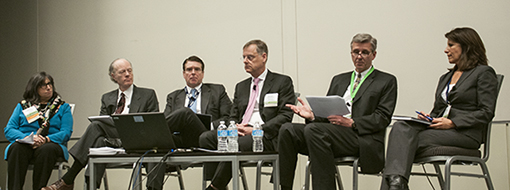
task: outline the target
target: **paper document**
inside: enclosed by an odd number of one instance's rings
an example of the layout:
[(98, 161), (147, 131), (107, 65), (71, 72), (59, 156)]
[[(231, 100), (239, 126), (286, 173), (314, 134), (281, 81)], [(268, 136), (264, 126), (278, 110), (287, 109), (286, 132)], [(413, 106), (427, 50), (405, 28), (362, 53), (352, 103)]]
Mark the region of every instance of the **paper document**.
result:
[(89, 155), (111, 155), (122, 154), (126, 154), (125, 150), (122, 148), (117, 148), (105, 147), (102, 147), (98, 148), (89, 148)]
[(392, 116), (393, 121), (394, 120), (405, 121), (411, 121), (427, 125), (431, 125), (433, 123), (428, 121), (427, 121), (412, 117), (408, 116), (400, 116), (394, 115), (396, 116)]
[(347, 114), (351, 114), (343, 98), (337, 95), (333, 95), (335, 96), (306, 96), (306, 98), (315, 116), (320, 117), (326, 118), (331, 115), (338, 115), (342, 116)]
[(112, 116), (106, 115), (102, 115), (100, 116), (92, 116), (88, 117), (89, 121), (100, 121), (104, 123), (109, 124), (114, 126), (114, 123), (112, 118), (110, 117)]
[(34, 136), (33, 131), (30, 135), (23, 139), (18, 139), (15, 141), (22, 143), (29, 144), (33, 145), (34, 143)]

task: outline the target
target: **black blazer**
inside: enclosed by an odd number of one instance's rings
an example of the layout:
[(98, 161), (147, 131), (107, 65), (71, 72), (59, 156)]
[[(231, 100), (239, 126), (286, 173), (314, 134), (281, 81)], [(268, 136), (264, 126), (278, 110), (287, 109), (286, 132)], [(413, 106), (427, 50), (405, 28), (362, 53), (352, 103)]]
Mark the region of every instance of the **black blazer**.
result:
[[(148, 112), (159, 112), (159, 107), (157, 97), (155, 91), (152, 89), (137, 87), (133, 84), (133, 92), (131, 102), (129, 106), (129, 113)], [(118, 88), (107, 93), (103, 94), (101, 100), (101, 104), (100, 115), (110, 115), (114, 113), (116, 109), (117, 105), (118, 93)]]
[[(259, 108), (262, 120), (265, 122), (262, 126), (264, 132), (264, 136), (269, 139), (273, 139), (277, 137), (280, 128), (283, 123), (290, 122), (292, 121), (293, 111), (284, 105), (289, 104), (295, 104), (296, 98), (294, 92), (292, 79), (288, 76), (268, 71), (267, 75), (260, 93)], [(236, 84), (232, 109), (230, 113), (230, 119), (237, 123), (241, 122), (249, 101), (251, 81), (252, 77), (250, 77)], [(267, 93), (278, 93), (278, 105), (275, 107), (264, 107), (264, 98)]]
[[(219, 124), (219, 121), (222, 120), (227, 121), (232, 104), (232, 103), (225, 90), (225, 86), (218, 84), (203, 83), (201, 89), (201, 107), (202, 113), (212, 115), (212, 120), (216, 129)], [(164, 112), (165, 116), (169, 115), (174, 111), (181, 108), (185, 107), (186, 94), (184, 88), (171, 92), (167, 96), (167, 102), (166, 107)]]
[[(384, 149), (385, 129), (390, 124), (392, 115), (396, 104), (397, 94), (397, 81), (395, 76), (375, 69), (365, 80), (362, 84), (353, 100), (352, 111), (352, 118), (356, 124), (360, 152), (359, 159), (362, 172), (369, 173), (377, 173), (381, 171), (384, 166)], [(350, 84), (352, 72), (349, 72), (337, 75), (332, 79), (327, 95), (336, 95), (343, 96)], [(328, 122), (327, 118), (317, 118), (316, 121), (321, 122)]]
[[(470, 70), (464, 71), (454, 87), (450, 91), (447, 98), (452, 106), (448, 117), (456, 126), (456, 130), (472, 138), (481, 143), (485, 128), (494, 116), (496, 102), (498, 94), (497, 89), (498, 83), (496, 73), (492, 67), (484, 65), (480, 65)], [(441, 76), (439, 80), (435, 95), (435, 99), (434, 106), (430, 114), (433, 117), (442, 117), (443, 113), (447, 106), (447, 102), (441, 97), (441, 93), (446, 87), (454, 72), (455, 71), (449, 71), (449, 72)]]

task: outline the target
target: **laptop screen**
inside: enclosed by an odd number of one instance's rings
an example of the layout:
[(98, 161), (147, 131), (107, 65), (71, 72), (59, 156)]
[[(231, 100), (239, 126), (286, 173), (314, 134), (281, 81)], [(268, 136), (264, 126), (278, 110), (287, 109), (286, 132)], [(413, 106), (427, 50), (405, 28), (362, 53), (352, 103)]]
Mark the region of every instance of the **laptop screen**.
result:
[(115, 126), (118, 132), (124, 148), (127, 153), (144, 153), (150, 150), (154, 150), (159, 153), (165, 153), (176, 148), (172, 135), (162, 112), (150, 112), (148, 113), (135, 113), (112, 115)]

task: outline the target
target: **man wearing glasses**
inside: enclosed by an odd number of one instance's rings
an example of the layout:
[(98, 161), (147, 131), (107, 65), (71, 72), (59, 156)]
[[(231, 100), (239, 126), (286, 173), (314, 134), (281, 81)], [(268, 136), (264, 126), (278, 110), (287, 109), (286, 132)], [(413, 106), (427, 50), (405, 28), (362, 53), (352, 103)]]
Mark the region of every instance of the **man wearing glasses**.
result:
[(285, 123), (280, 129), (278, 146), (280, 166), (281, 190), (288, 190), (292, 189), (298, 153), (309, 155), (311, 166), (313, 190), (335, 189), (335, 167), (334, 158), (344, 156), (358, 156), (361, 169), (363, 173), (377, 173), (381, 171), (384, 165), (384, 143), (385, 129), (390, 122), (395, 107), (397, 95), (397, 81), (393, 75), (374, 69), (372, 62), (376, 56), (377, 40), (369, 34), (356, 34), (351, 41), (351, 54), (355, 69), (351, 71), (337, 75), (332, 80), (327, 95), (337, 95), (343, 97), (352, 114), (345, 115), (331, 115), (326, 118), (316, 117), (311, 109), (298, 97), (301, 106), (288, 105), (295, 113), (306, 119), (306, 124)]
[[(245, 71), (251, 75), (251, 76), (236, 84), (233, 103), (230, 115), (229, 121), (235, 121), (238, 128), (239, 140), (239, 151), (252, 151), (252, 126), (258, 122), (261, 126), (264, 132), (263, 137), (263, 151), (275, 151), (279, 128), (284, 123), (292, 121), (293, 114), (291, 108), (284, 106), (287, 104), (294, 104), (295, 97), (292, 79), (288, 76), (281, 74), (272, 72), (266, 68), (266, 63), (268, 59), (268, 48), (265, 42), (261, 40), (251, 40), (244, 45), (243, 50), (243, 62)], [(206, 190), (221, 190), (226, 189), (226, 187), (232, 177), (231, 163), (220, 163), (210, 185)], [(200, 137), (200, 146), (209, 149), (217, 149), (217, 131), (209, 131), (203, 133)], [(205, 165), (204, 168), (207, 172), (212, 169), (211, 165)]]

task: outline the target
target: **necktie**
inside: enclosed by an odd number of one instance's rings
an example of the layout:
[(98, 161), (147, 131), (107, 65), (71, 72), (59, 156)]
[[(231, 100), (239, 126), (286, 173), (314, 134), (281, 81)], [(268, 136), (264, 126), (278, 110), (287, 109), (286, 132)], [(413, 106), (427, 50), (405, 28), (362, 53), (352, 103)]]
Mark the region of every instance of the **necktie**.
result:
[(197, 112), (196, 107), (197, 91), (197, 90), (193, 88), (190, 93), (188, 107), (189, 108), (195, 112), (195, 113)]
[(121, 93), (121, 97), (117, 105), (117, 107), (115, 113), (115, 114), (119, 114), (123, 112), (125, 104), (125, 94), (123, 93)]
[(355, 81), (353, 88), (353, 91), (357, 88), (361, 80), (361, 75), (359, 72), (358, 74)]
[(260, 80), (259, 78), (255, 78), (253, 82), (254, 84), (254, 86), (251, 92), (249, 102), (243, 117), (242, 123), (244, 124), (249, 122), (253, 113), (254, 108), (257, 101), (256, 100), (256, 99), (258, 95), (259, 88), (258, 87), (258, 83)]

